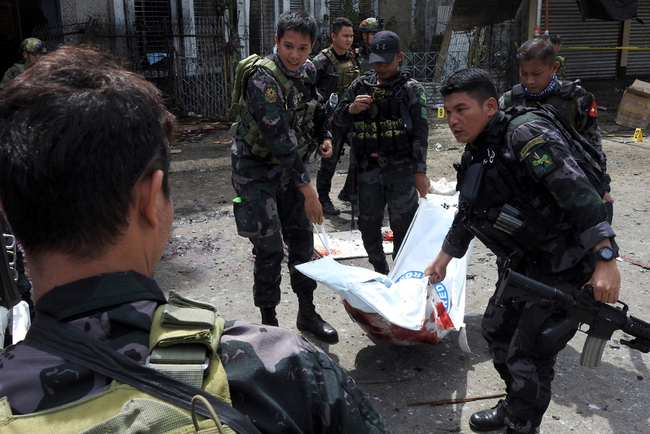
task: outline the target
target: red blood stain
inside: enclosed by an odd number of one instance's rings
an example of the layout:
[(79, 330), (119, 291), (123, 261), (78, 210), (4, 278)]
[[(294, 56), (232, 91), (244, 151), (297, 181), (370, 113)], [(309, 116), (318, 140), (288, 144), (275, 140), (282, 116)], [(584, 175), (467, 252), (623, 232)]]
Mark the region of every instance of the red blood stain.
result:
[(351, 306), (347, 300), (343, 300), (344, 306), (351, 319), (357, 323), (364, 331), (374, 338), (391, 344), (404, 346), (424, 343), (433, 344), (438, 343), (441, 339), (438, 334), (439, 331), (445, 330), (454, 327), (446, 311), (442, 302), (436, 303), (436, 309), (432, 311), (429, 319), (425, 320), (423, 327), (419, 330), (409, 330), (391, 323), (377, 313), (372, 313), (364, 312)]

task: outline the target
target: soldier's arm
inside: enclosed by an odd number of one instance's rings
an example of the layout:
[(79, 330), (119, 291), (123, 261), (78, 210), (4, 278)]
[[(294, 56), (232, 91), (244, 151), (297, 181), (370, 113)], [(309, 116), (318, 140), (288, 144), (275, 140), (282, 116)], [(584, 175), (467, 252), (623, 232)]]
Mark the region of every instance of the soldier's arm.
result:
[(343, 98), (340, 102), (335, 111), (334, 116), (334, 121), (337, 125), (342, 126), (346, 126), (352, 123), (354, 116), (348, 112), (349, 107), (355, 99), (358, 86), (357, 85), (357, 79), (350, 85), (345, 93)]
[(498, 100), (499, 108), (500, 110), (504, 110), (508, 108), (511, 104), (510, 92), (509, 91), (500, 96), (499, 101)]
[(428, 144), (428, 135), (429, 131), (426, 92), (420, 83), (413, 81), (408, 81), (409, 87), (405, 90), (409, 92), (409, 112), (411, 119), (413, 125), (411, 131), (407, 131), (412, 148), (412, 154), (415, 173), (426, 173), (426, 163)]
[(322, 92), (326, 87), (326, 72), (329, 61), (325, 55), (320, 53), (313, 58), (312, 62), (316, 68), (316, 85), (318, 89)]
[(300, 186), (309, 183), (310, 178), (299, 152), (299, 145), (293, 132), (290, 127), (292, 121), (289, 117), (289, 112), (286, 108), (285, 99), (282, 89), (271, 75), (265, 72), (257, 71), (249, 79), (247, 84), (246, 95), (247, 108), (258, 124), (261, 136), (273, 155), (279, 160), (281, 165), (286, 169), (294, 181)]
[(542, 120), (528, 122), (517, 127), (509, 136), (513, 149), (527, 150), (523, 156), (520, 152), (518, 157), (525, 166), (534, 181), (543, 184), (570, 220), (572, 224), (580, 235), (582, 243), (588, 250), (606, 238), (614, 237), (615, 233), (607, 221), (607, 211), (600, 196), (569, 151), (568, 147), (560, 133), (556, 131), (550, 123)]
[(598, 124), (597, 111), (597, 106), (594, 96), (590, 93), (585, 91), (578, 99), (578, 108), (576, 116), (576, 129), (585, 139), (591, 143), (601, 156), (600, 166), (604, 174), (606, 171), (606, 164), (607, 158), (603, 151), (602, 136), (600, 128)]

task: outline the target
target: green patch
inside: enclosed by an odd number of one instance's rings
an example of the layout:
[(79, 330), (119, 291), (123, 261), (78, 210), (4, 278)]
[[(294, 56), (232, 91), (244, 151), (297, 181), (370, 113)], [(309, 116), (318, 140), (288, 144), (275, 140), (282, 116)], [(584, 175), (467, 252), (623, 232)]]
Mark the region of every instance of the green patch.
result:
[(421, 117), (424, 119), (428, 119), (428, 111), (426, 107), (427, 106), (423, 106), (422, 108), (421, 106)]
[(530, 165), (534, 174), (537, 179), (541, 179), (549, 173), (553, 171), (558, 167), (551, 153), (543, 149), (541, 149), (528, 156), (527, 160)]
[(523, 147), (520, 152), (520, 157), (523, 158), (527, 155), (529, 151), (537, 145), (545, 143), (545, 139), (541, 137), (538, 137), (531, 140), (527, 143)]

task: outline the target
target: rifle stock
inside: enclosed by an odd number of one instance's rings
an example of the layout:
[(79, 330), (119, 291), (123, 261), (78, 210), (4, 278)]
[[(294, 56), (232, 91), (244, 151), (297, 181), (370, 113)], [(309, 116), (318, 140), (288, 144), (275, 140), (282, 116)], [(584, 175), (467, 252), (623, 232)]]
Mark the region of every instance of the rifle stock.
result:
[(645, 353), (650, 352), (650, 324), (632, 316), (627, 316), (628, 307), (625, 303), (618, 301), (623, 307), (613, 306), (596, 301), (593, 297), (593, 290), (589, 285), (582, 289), (575, 297), (565, 293), (557, 289), (522, 275), (509, 269), (505, 273), (504, 278), (497, 292), (496, 303), (501, 306), (506, 300), (515, 298), (519, 300), (533, 300), (546, 299), (554, 303), (556, 307), (567, 312), (568, 316), (566, 320), (556, 326), (543, 331), (544, 336), (555, 341), (570, 330), (576, 322), (589, 325), (588, 335), (581, 356), (581, 365), (591, 367), (599, 366), (606, 343), (611, 337), (614, 331), (620, 330), (635, 337), (632, 341), (621, 339), (622, 344)]

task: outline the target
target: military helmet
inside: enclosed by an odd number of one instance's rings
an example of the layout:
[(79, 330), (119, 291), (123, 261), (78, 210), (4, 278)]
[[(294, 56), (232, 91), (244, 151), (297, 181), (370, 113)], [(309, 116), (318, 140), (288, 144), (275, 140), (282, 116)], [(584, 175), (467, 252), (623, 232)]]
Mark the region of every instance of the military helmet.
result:
[(44, 42), (37, 38), (28, 38), (24, 40), (21, 44), (20, 48), (20, 52), (26, 52), (37, 55), (42, 55), (47, 53), (46, 47)]
[(361, 32), (369, 33), (370, 32), (378, 32), (383, 30), (383, 23), (377, 18), (372, 17), (366, 19), (361, 22), (359, 28)]

